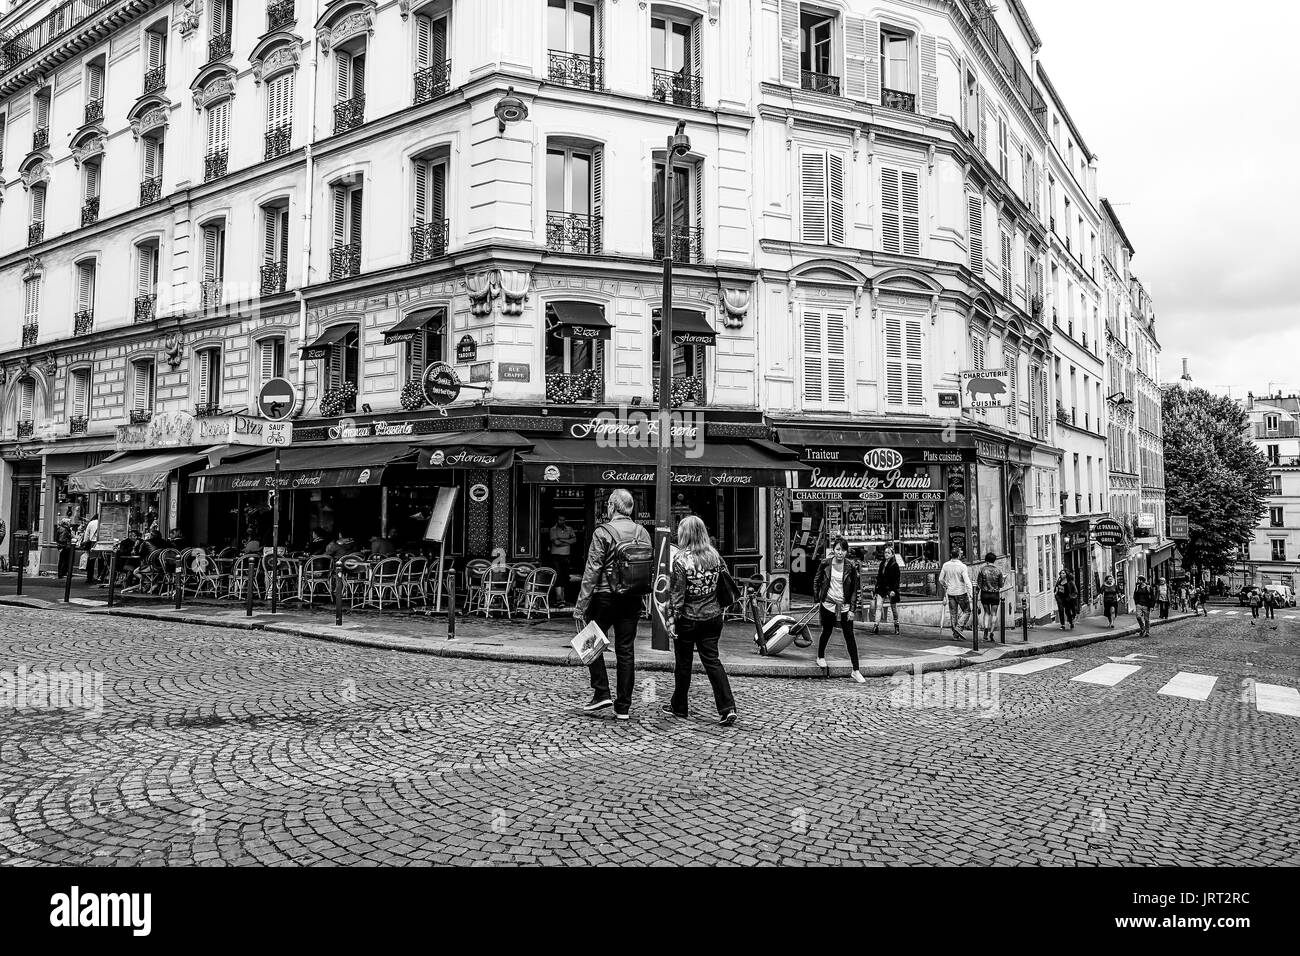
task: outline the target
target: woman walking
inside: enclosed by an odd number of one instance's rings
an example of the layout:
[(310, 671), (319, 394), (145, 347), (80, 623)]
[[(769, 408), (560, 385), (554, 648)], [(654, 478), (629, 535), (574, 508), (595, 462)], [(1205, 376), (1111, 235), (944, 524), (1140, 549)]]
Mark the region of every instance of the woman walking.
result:
[(1058, 620), (1060, 629), (1065, 630), (1068, 624), (1069, 629), (1073, 629), (1077, 605), (1078, 591), (1070, 571), (1063, 568), (1058, 575), (1054, 594), (1058, 611)]
[(670, 599), (675, 637), (675, 687), (670, 703), (660, 708), (666, 715), (681, 718), (689, 716), (688, 700), (694, 653), (698, 649), (699, 656), (712, 687), (720, 723), (726, 726), (735, 725), (737, 718), (735, 701), (719, 655), (718, 644), (723, 624), (723, 612), (716, 595), (722, 560), (710, 540), (705, 524), (698, 516), (688, 515), (679, 522), (677, 533), (678, 550), (673, 560)]
[(1103, 596), (1104, 615), (1108, 622), (1108, 627), (1113, 628), (1118, 606), (1118, 599), (1119, 591), (1113, 575), (1107, 575), (1104, 581), (1102, 590)]
[(836, 537), (833, 541), (829, 554), (819, 567), (814, 582), (814, 597), (819, 606), (819, 615), (822, 631), (818, 646), (817, 665), (826, 670), (825, 652), (831, 634), (837, 624), (841, 627), (852, 665), (851, 678), (862, 684), (866, 679), (861, 675), (858, 653), (853, 631), (853, 610), (856, 605), (860, 576), (858, 565), (847, 557), (848, 545), (844, 537)]

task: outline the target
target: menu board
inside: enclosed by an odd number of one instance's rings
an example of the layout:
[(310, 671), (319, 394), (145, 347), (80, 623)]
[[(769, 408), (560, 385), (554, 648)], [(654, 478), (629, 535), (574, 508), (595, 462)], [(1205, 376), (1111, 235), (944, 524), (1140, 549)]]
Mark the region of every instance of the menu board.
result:
[(117, 543), (130, 536), (130, 516), (131, 506), (127, 503), (105, 502), (100, 505), (97, 539), (94, 551), (108, 551), (113, 549)]
[(438, 494), (428, 522), (424, 537), (428, 541), (441, 543), (444, 539), (458, 489), (454, 487), (441, 487), (437, 489)]

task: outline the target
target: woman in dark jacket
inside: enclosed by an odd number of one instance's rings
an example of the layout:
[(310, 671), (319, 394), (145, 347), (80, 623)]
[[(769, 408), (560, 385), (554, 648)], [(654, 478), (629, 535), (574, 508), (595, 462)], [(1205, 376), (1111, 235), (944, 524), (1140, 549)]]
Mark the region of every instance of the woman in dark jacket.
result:
[(848, 545), (844, 538), (838, 536), (832, 542), (828, 556), (818, 569), (814, 583), (814, 596), (819, 606), (819, 614), (822, 631), (818, 647), (817, 665), (826, 671), (825, 651), (831, 634), (837, 624), (841, 627), (850, 656), (852, 667), (851, 678), (857, 682), (866, 682), (860, 671), (858, 654), (853, 632), (854, 609), (857, 602), (860, 578), (858, 564), (847, 557)]
[(1060, 628), (1064, 630), (1067, 626), (1073, 630), (1075, 616), (1077, 612), (1078, 591), (1070, 571), (1063, 569), (1059, 573), (1055, 588), (1055, 598), (1058, 610), (1058, 619)]
[(719, 655), (718, 642), (723, 624), (723, 612), (716, 595), (722, 560), (710, 540), (705, 524), (698, 516), (688, 515), (679, 522), (677, 533), (678, 550), (672, 562), (671, 595), (675, 659), (675, 688), (670, 703), (660, 708), (666, 715), (682, 718), (689, 716), (688, 701), (694, 654), (696, 648), (712, 687), (720, 723), (727, 726), (733, 725), (737, 718), (734, 698)]
[(878, 634), (882, 616), (886, 619), (892, 610), (894, 622), (894, 630), (896, 634), (900, 632), (898, 613), (899, 593), (901, 582), (901, 560), (889, 545), (884, 550), (884, 555), (878, 567), (875, 585), (875, 625), (873, 633)]

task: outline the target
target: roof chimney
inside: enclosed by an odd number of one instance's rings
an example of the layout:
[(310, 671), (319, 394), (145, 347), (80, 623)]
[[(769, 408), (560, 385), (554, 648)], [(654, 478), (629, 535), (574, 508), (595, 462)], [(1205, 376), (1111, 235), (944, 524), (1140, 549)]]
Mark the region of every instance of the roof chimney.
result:
[(1182, 359), (1182, 374), (1180, 378), (1182, 381), (1191, 382), (1192, 378), (1189, 373), (1188, 368), (1188, 359), (1184, 356)]

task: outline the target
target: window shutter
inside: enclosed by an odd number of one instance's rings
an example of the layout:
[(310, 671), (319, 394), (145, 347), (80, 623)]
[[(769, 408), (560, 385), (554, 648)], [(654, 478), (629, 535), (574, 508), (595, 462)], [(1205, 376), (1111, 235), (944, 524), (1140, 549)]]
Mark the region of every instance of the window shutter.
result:
[(339, 342), (331, 347), (328, 360), (327, 387), (335, 387), (343, 383), (344, 373), (345, 346), (343, 342)]
[(214, 226), (204, 227), (204, 281), (213, 281), (217, 278), (218, 258), (218, 251), (217, 230)]
[(896, 253), (900, 252), (900, 182), (899, 171), (893, 167), (881, 166), (882, 245), (883, 251)]
[(924, 357), (922, 320), (918, 318), (907, 318), (905, 322), (906, 342), (906, 401), (910, 407), (924, 407)]
[(85, 166), (85, 199), (91, 199), (100, 195), (100, 165), (97, 163), (87, 163)]
[(87, 415), (88, 406), (88, 373), (82, 369), (73, 373), (73, 415), (79, 417)]
[(978, 132), (978, 147), (981, 154), (987, 158), (987, 120), (986, 95), (983, 85), (978, 85), (977, 90)]
[(1018, 386), (1018, 358), (1016, 352), (1008, 351), (1004, 353), (1005, 364), (1008, 369), (1010, 386), (1009, 390), (1010, 406), (1007, 410), (1007, 423), (1014, 430), (1018, 430), (1019, 399)]
[(901, 196), (902, 254), (920, 256), (919, 208), (919, 177), (917, 172), (903, 169), (900, 173), (901, 181)]
[(361, 188), (353, 189), (350, 195), (349, 224), (349, 233), (348, 237), (350, 244), (356, 246), (359, 252), (362, 235), (362, 212), (363, 192)]
[(153, 289), (153, 263), (154, 247), (148, 246), (137, 246), (137, 295), (146, 295), (151, 293)]
[(260, 381), (264, 384), (275, 377), (275, 339), (266, 339), (259, 344), (259, 369)]
[(432, 63), (437, 64), (444, 64), (447, 59), (449, 20), (448, 16), (444, 16), (432, 21), (432, 45), (431, 49)]
[(902, 405), (904, 401), (904, 353), (902, 319), (895, 315), (887, 315), (885, 322), (885, 367), (886, 401), (888, 405)]
[(94, 277), (93, 266), (84, 263), (77, 266), (78, 280), (78, 311), (90, 310), (93, 299), (93, 291)]
[(425, 330), (421, 330), (408, 342), (408, 381), (418, 381), (426, 364), (425, 356), (426, 336)]
[(365, 92), (366, 57), (364, 53), (358, 53), (353, 57), (352, 64), (352, 88), (351, 97), (363, 96)]
[(919, 38), (920, 73), (920, 111), (926, 115), (936, 115), (938, 108), (938, 80), (936, 42), (934, 35), (921, 34)]
[(208, 404), (208, 399), (210, 380), (210, 366), (212, 351), (207, 350), (200, 353), (198, 364), (198, 404)]
[(104, 72), (103, 67), (98, 64), (93, 64), (87, 68), (87, 101), (94, 101), (103, 98), (103, 90)]
[(213, 34), (218, 35), (227, 32), (228, 26), (228, 20), (226, 4), (226, 0), (216, 0), (213, 6)]
[(31, 195), (32, 199), (32, 218), (33, 222), (44, 222), (46, 191), (44, 185), (33, 188)]
[(824, 314), (825, 326), (826, 376), (826, 399), (827, 403), (844, 405), (847, 401), (846, 370), (846, 318), (844, 312), (828, 312)]
[(690, 33), (690, 50), (691, 56), (687, 72), (692, 75), (703, 79), (702, 38), (702, 20), (698, 18), (691, 24)]
[(806, 243), (825, 244), (827, 237), (826, 153), (812, 150), (800, 150), (801, 240)]
[(40, 93), (35, 98), (35, 125), (38, 129), (49, 125), (49, 99), (47, 93)]
[(972, 365), (974, 370), (981, 370), (985, 369), (985, 340), (982, 331), (977, 330), (972, 335)]
[(1001, 242), (1001, 283), (1003, 296), (1010, 301), (1012, 294), (1012, 279), (1013, 275), (1011, 258), (1012, 254), (1012, 245), (1011, 238), (1007, 232), (1002, 231), (1000, 236)]
[(870, 103), (878, 105), (881, 101), (882, 67), (880, 56), (880, 30), (878, 21), (869, 19), (864, 21), (865, 27), (865, 74), (864, 79), (865, 99)]
[(133, 407), (137, 410), (142, 410), (149, 407), (148, 396), (148, 388), (146, 378), (147, 363), (139, 362), (133, 365)]
[(352, 73), (352, 55), (344, 52), (336, 52), (337, 66), (337, 101), (342, 102), (351, 98), (353, 86)]
[(599, 147), (592, 151), (591, 160), (591, 175), (592, 215), (599, 221), (603, 215), (603, 148)]
[(429, 162), (424, 160), (414, 160), (413, 165), (414, 193), (414, 225), (420, 225), (429, 221), (429, 198), (428, 194)]
[(38, 321), (40, 309), (40, 277), (34, 277), (25, 283), (26, 300), (25, 319), (26, 324), (32, 324)]
[(29, 421), (33, 419), (34, 415), (34, 383), (30, 380), (24, 380), (21, 384), (19, 418), (23, 421)]
[(345, 244), (347, 213), (347, 193), (344, 187), (336, 186), (333, 189), (333, 245), (338, 246)]
[(984, 267), (983, 258), (983, 196), (967, 194), (968, 212), (968, 235), (970, 259), (970, 267), (977, 277), (982, 276)]
[(165, 53), (165, 43), (163, 35), (150, 31), (147, 35), (147, 70), (152, 71), (163, 65)]
[(439, 162), (432, 165), (430, 169), (431, 178), (430, 185), (430, 207), (431, 221), (440, 222), (446, 217), (446, 205), (445, 196), (447, 167), (446, 163)]
[(605, 3), (601, 0), (595, 0), (594, 4), (594, 57), (605, 57), (604, 34), (604, 9)]
[(823, 315), (820, 311), (804, 308), (802, 312), (803, 322), (803, 355), (804, 401), (810, 405), (821, 405), (826, 399), (824, 386), (825, 380), (826, 360), (822, 331), (824, 320)]
[(829, 242), (838, 245), (845, 244), (845, 214), (843, 157), (837, 153), (828, 153), (827, 156), (828, 182), (829, 232)]
[(278, 221), (278, 236), (279, 240), (278, 261), (287, 265), (288, 261), (289, 226), (289, 209), (286, 205), (279, 210)]
[(144, 162), (144, 178), (151, 179), (157, 175), (158, 157), (158, 144), (152, 137), (145, 137), (143, 140)]
[(416, 15), (416, 69), (424, 69), (431, 65), (432, 59), (432, 21), (428, 15)]
[(272, 207), (266, 207), (263, 211), (264, 241), (264, 263), (275, 263), (279, 243), (278, 239), (279, 211)]
[(866, 21), (859, 17), (847, 17), (845, 21), (844, 34), (845, 80), (844, 85), (845, 95), (850, 99), (862, 100), (866, 99), (866, 38), (867, 32)]
[(801, 59), (800, 6), (799, 0), (780, 0), (779, 9), (780, 33), (780, 82), (798, 88), (801, 84)]

